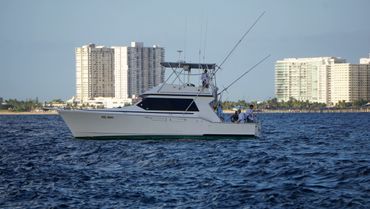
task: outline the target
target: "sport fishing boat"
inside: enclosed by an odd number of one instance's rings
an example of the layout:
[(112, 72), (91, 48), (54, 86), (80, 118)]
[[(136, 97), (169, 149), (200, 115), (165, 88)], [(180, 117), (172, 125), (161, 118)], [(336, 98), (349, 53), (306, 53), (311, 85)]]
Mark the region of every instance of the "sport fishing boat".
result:
[[(83, 110), (57, 110), (66, 123), (71, 131), (74, 137), (80, 138), (89, 137), (104, 137), (145, 136), (149, 137), (154, 136), (172, 136), (176, 137), (180, 136), (256, 136), (259, 134), (260, 124), (256, 122), (244, 123), (237, 123), (227, 122), (226, 118), (221, 117), (214, 112), (214, 107), (219, 103), (218, 98), (217, 88), (214, 77), (216, 69), (216, 64), (207, 64), (176, 62), (164, 62), (160, 64), (167, 69), (170, 68), (174, 71), (165, 82), (147, 91), (140, 96), (142, 100), (133, 105), (121, 108), (107, 109)], [(207, 70), (209, 77), (209, 85), (195, 85), (190, 82), (191, 70), (197, 69), (204, 72)], [(178, 83), (166, 83), (174, 75)], [(187, 73), (188, 78), (186, 83), (181, 79), (181, 75), (186, 76)], [(201, 74), (194, 74), (198, 76)]]

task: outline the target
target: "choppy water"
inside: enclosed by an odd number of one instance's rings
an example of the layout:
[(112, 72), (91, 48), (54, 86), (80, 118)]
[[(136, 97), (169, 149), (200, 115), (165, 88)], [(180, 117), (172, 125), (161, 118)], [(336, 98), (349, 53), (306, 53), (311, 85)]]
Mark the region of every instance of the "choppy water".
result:
[(174, 208), (359, 208), (370, 208), (370, 113), (348, 113), (344, 114), (260, 114), (263, 125), (262, 138), (209, 140), (194, 140), (190, 139), (174, 140), (75, 140), (59, 116), (0, 116), (0, 208)]

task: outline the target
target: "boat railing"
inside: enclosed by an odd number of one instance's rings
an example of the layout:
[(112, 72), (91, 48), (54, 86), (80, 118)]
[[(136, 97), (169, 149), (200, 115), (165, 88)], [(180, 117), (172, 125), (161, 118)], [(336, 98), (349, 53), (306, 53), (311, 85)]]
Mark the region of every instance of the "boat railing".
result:
[[(232, 115), (228, 115), (227, 113), (222, 113), (222, 116), (219, 116), (220, 119), (222, 123), (232, 123), (239, 124), (231, 121)], [(260, 123), (260, 121), (256, 114), (253, 114), (253, 121), (247, 121), (249, 122), (245, 121), (244, 123), (241, 124), (248, 123)]]
[[(216, 68), (216, 64), (196, 63), (188, 63), (180, 61), (178, 62), (161, 62), (161, 65), (166, 68), (172, 70), (172, 72), (163, 83), (161, 87), (159, 88), (157, 92), (160, 92), (164, 86), (171, 79), (174, 74), (175, 78), (171, 84), (174, 84), (175, 81), (179, 81), (181, 84), (185, 85), (190, 84), (190, 76), (199, 76), (203, 74), (201, 73), (191, 73), (192, 68), (193, 69), (204, 70), (210, 70), (209, 74), (212, 75), (215, 70)], [(187, 82), (185, 77), (184, 76), (184, 80), (180, 77), (185, 75), (187, 75)], [(211, 75), (210, 80), (211, 81), (212, 81), (212, 77)]]

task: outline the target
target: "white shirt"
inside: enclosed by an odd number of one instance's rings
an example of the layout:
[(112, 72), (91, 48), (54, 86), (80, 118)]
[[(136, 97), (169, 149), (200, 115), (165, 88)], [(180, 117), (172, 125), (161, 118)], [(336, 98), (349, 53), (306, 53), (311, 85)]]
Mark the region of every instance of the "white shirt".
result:
[(204, 73), (206, 72), (202, 73), (201, 78), (202, 81), (208, 82), (209, 78), (208, 73)]
[(254, 118), (253, 109), (250, 109), (246, 110), (246, 111), (244, 119), (245, 117), (245, 119), (249, 118), (250, 120), (254, 121)]
[(245, 123), (245, 118), (246, 120), (245, 115), (245, 114), (241, 112), (238, 116), (238, 123)]

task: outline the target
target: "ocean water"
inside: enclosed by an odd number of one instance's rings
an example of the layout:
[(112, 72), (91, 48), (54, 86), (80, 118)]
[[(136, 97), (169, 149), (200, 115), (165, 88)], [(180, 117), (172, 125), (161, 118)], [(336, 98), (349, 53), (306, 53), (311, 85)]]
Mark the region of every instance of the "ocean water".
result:
[(74, 139), (62, 119), (58, 115), (40, 116), (0, 116), (0, 208), (370, 208), (370, 113), (317, 114), (259, 114), (262, 124), (262, 136), (258, 138), (235, 139), (227, 138), (216, 140), (183, 139), (171, 140), (166, 139), (156, 140), (88, 140)]

